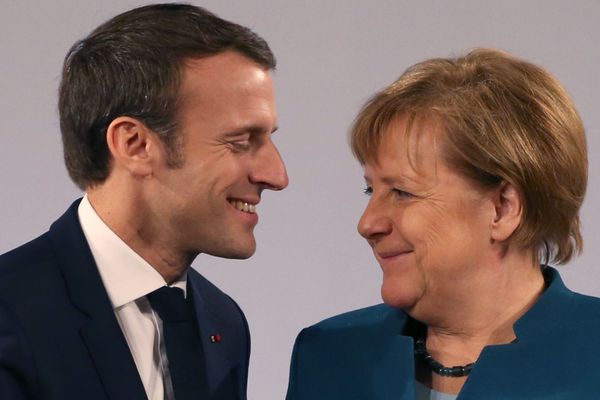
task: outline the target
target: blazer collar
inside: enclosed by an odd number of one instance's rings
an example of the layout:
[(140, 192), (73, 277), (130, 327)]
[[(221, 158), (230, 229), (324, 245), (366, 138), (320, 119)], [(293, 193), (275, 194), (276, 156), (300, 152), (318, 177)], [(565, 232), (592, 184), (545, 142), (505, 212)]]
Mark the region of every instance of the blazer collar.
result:
[(484, 398), (492, 400), (510, 398), (546, 399), (555, 396), (562, 398), (555, 390), (563, 384), (555, 384), (560, 380), (567, 383), (574, 375), (567, 367), (563, 372), (560, 360), (564, 360), (566, 364), (572, 356), (564, 339), (565, 332), (564, 327), (569, 326), (572, 318), (576, 319), (578, 314), (575, 294), (565, 287), (557, 271), (551, 267), (543, 266), (543, 273), (547, 285), (544, 292), (537, 301), (514, 325), (516, 340), (509, 344), (489, 346), (484, 348), (458, 399), (475, 399)]
[(565, 286), (557, 270), (548, 266), (542, 266), (542, 270), (546, 284), (546, 288), (543, 293), (533, 306), (515, 323), (514, 328), (518, 341), (538, 340), (540, 332), (544, 332), (544, 335), (557, 331), (552, 327), (564, 324), (564, 322), (556, 318), (556, 315), (569, 315), (568, 311), (574, 298), (574, 293)]
[[(553, 267), (542, 266), (547, 288), (537, 301), (515, 324), (514, 328), (517, 338), (515, 342), (503, 345), (486, 346), (480, 356), (474, 369), (459, 395), (457, 399), (501, 398), (492, 397), (491, 393), (502, 393), (506, 388), (506, 382), (498, 379), (499, 374), (507, 375), (516, 374), (521, 367), (517, 360), (530, 358), (541, 359), (541, 354), (549, 351), (547, 344), (553, 336), (563, 331), (552, 327), (565, 324), (564, 319), (556, 318), (557, 314), (566, 317), (572, 314), (573, 308), (574, 293), (565, 286), (558, 272)], [(398, 364), (403, 363), (403, 371), (393, 374), (394, 380), (390, 382), (390, 373), (387, 369), (394, 368), (394, 364), (379, 360), (374, 364), (376, 369), (374, 376), (379, 376), (388, 383), (392, 382), (396, 388), (392, 393), (399, 395), (395, 399), (414, 399), (415, 377), (413, 358), (414, 347), (412, 337), (425, 327), (400, 310), (390, 309), (388, 316), (382, 322), (384, 331), (397, 337), (390, 347), (385, 359), (396, 359)], [(536, 365), (537, 370), (533, 372), (538, 374), (547, 368), (556, 368), (556, 365)], [(523, 369), (520, 373), (532, 375), (531, 369)]]
[(70, 207), (50, 228), (49, 236), (61, 268), (72, 304), (88, 317), (80, 329), (82, 338), (96, 367), (109, 399), (118, 399), (129, 400), (146, 398), (145, 391), (127, 344), (113, 311), (109, 298), (103, 285), (94, 260), (78, 220), (77, 211), (80, 200), (76, 200)]

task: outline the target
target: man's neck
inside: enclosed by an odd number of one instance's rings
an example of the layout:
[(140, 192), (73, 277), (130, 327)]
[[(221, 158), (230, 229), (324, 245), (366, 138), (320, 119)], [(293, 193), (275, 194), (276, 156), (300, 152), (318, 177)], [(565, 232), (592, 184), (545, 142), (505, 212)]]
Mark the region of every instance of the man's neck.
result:
[(109, 196), (105, 195), (106, 188), (100, 186), (88, 190), (86, 194), (90, 203), (99, 217), (114, 233), (134, 251), (146, 261), (170, 284), (177, 280), (190, 265), (196, 255), (186, 254), (180, 251), (174, 246), (161, 234), (159, 229), (148, 224), (151, 218), (145, 218), (146, 210), (141, 206), (142, 202), (134, 201), (139, 197), (132, 193), (126, 193), (122, 196), (116, 196), (113, 190)]

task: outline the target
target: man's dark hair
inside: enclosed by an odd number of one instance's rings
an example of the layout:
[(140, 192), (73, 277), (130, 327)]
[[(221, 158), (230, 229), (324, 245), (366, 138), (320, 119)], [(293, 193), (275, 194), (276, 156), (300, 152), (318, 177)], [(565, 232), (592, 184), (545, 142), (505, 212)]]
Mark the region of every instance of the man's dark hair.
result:
[(250, 29), (222, 19), (202, 8), (185, 4), (172, 3), (150, 5), (130, 10), (107, 21), (71, 48), (65, 59), (59, 93), (59, 111), (65, 161), (70, 177), (82, 189), (104, 182), (110, 171), (110, 155), (106, 140), (106, 129), (117, 116), (129, 116), (138, 119), (159, 136), (171, 154), (173, 163), (177, 164), (178, 145), (176, 113), (184, 59), (206, 57), (230, 50), (236, 51), (269, 70), (275, 69), (276, 61), (267, 43)]

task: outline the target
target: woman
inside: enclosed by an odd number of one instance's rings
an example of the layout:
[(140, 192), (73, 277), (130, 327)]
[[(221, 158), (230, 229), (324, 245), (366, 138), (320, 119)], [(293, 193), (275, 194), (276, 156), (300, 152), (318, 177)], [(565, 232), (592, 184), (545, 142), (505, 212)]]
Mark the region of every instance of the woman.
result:
[(556, 270), (544, 264), (564, 264), (583, 248), (578, 215), (587, 183), (587, 156), (583, 126), (575, 107), (561, 85), (543, 69), (497, 50), (479, 49), (457, 59), (431, 59), (409, 68), (397, 81), (373, 97), (358, 115), (351, 133), (352, 150), (364, 168), (369, 203), (357, 226), (360, 234), (368, 241), (383, 272), (382, 295), (385, 304), (340, 315), (303, 330), (295, 343), (287, 400), (350, 399), (585, 399), (600, 398), (600, 300), (568, 291)]

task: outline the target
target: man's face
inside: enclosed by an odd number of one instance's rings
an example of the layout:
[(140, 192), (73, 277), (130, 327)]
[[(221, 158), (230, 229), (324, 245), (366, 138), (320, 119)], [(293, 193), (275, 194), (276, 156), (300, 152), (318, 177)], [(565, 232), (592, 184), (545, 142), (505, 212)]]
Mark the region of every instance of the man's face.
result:
[(151, 206), (153, 215), (149, 216), (156, 225), (153, 230), (161, 230), (176, 252), (193, 256), (200, 253), (229, 258), (248, 258), (254, 253), (256, 245), (253, 230), (258, 221), (258, 205), (263, 189), (280, 190), (288, 185), (286, 169), (271, 137), (277, 126), (273, 81), (270, 72), (237, 52), (229, 51), (205, 58), (188, 60), (183, 67), (178, 117), (183, 165), (177, 168), (168, 167), (166, 160), (153, 173), (153, 184), (146, 200)]

